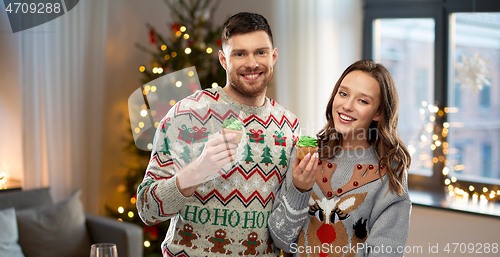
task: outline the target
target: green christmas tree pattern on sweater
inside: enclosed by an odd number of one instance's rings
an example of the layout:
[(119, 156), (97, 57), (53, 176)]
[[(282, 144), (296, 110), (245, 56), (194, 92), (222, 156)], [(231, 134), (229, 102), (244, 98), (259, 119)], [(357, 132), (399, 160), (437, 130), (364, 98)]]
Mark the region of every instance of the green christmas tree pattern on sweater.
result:
[(191, 152), (188, 146), (184, 146), (183, 149), (183, 153), (182, 151), (180, 159), (184, 160), (186, 163), (190, 163), (191, 161)]
[(273, 157), (270, 152), (270, 148), (266, 145), (263, 151), (264, 151), (261, 157), (263, 157), (261, 163), (265, 163), (266, 166), (270, 165), (268, 164), (273, 164), (272, 157), (273, 159)]
[(253, 158), (250, 156), (253, 156), (253, 153), (251, 152), (251, 148), (248, 143), (244, 147), (244, 152), (242, 154), (245, 158), (244, 160), (247, 164), (251, 162), (254, 162)]
[(288, 158), (286, 156), (286, 152), (284, 148), (282, 148), (281, 153), (280, 160), (281, 160), (279, 164), (280, 166), (281, 164), (283, 168), (287, 166), (288, 164)]
[(169, 140), (166, 136), (164, 139), (164, 143), (161, 147), (160, 151), (159, 152), (163, 153), (165, 156), (165, 154), (169, 154), (169, 155), (171, 154), (169, 148)]

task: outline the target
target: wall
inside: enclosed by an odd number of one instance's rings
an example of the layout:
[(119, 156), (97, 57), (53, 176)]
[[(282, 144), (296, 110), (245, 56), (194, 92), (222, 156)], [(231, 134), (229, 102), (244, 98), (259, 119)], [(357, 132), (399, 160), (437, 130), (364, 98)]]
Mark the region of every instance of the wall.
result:
[(336, 82), (345, 68), (361, 58), (362, 28), (362, 0), (347, 1), (335, 0), (299, 1), (275, 0), (274, 5), (274, 16), (276, 20), (275, 35), (275, 41), (281, 55), (276, 66), (277, 100), (296, 114), (300, 122), (303, 135), (315, 136), (324, 125), (326, 121), (324, 113), (331, 93)]
[[(495, 243), (500, 244), (498, 240), (498, 231), (500, 231), (500, 218), (454, 211), (414, 205), (412, 210), (409, 235), (407, 245), (407, 253), (404, 255), (408, 257), (417, 256), (433, 256), (437, 257), (446, 256), (498, 256), (498, 247), (496, 253), (493, 253), (491, 247), (488, 253), (485, 249), (486, 243), (491, 244)], [(472, 245), (475, 250), (471, 253), (468, 252)], [(444, 251), (447, 244), (449, 245), (449, 252)], [(455, 249), (456, 245), (459, 248)]]
[(19, 47), (20, 43), (19, 34), (13, 34), (10, 25), (6, 12), (0, 10), (0, 106), (0, 172), (5, 172), (10, 179), (23, 180), (23, 162), (21, 116), (22, 118), (20, 85), (21, 81), (21, 72), (19, 68)]

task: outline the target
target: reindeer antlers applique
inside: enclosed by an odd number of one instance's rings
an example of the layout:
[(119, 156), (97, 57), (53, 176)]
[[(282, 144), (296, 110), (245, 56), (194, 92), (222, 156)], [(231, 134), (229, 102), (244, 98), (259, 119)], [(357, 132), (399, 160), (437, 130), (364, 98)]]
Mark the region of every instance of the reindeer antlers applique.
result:
[(315, 179), (317, 184), (322, 191), (323, 193), (326, 197), (328, 199), (332, 198), (334, 196), (334, 192), (331, 186), (331, 182), (330, 180), (337, 167), (337, 164), (319, 160), (318, 163), (316, 175)]
[(354, 168), (352, 176), (349, 182), (343, 186), (337, 189), (336, 195), (339, 196), (355, 188), (359, 187), (375, 180), (376, 180), (386, 174), (386, 167), (382, 164), (379, 170), (377, 165), (365, 164), (366, 165), (357, 164)]

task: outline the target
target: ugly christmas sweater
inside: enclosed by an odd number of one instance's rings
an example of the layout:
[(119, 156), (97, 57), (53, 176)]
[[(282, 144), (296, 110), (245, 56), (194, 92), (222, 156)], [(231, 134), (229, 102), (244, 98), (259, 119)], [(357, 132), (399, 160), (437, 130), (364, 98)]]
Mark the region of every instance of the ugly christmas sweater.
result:
[[(170, 219), (170, 226), (162, 246), (163, 256), (210, 256), (229, 255), (233, 256), (246, 255), (276, 256), (277, 252), (269, 235), (267, 223), (275, 197), (275, 191), (284, 180), (291, 153), (300, 133), (300, 128), (296, 116), (274, 101), (266, 98), (265, 106), (253, 107), (240, 104), (227, 95), (221, 87), (198, 92), (178, 102), (161, 121), (155, 135), (153, 151), (144, 179), (138, 189), (136, 204), (141, 218), (147, 224), (152, 225)], [(223, 121), (230, 118), (239, 119), (243, 124), (244, 135), (237, 149), (238, 159), (225, 166), (221, 169), (222, 174), (202, 183), (191, 197), (184, 197), (179, 191), (176, 185), (176, 173), (200, 155), (206, 142), (210, 139), (218, 136), (222, 128)]]
[(268, 224), (271, 235), (277, 247), (298, 256), (403, 256), (408, 235), (411, 204), (407, 190), (407, 183), (404, 179), (404, 191), (401, 196), (389, 190), (389, 179), (386, 174), (386, 166), (379, 167), (377, 158), (372, 146), (367, 149), (348, 151), (342, 151), (329, 161), (320, 161), (316, 175), (316, 182), (310, 191), (303, 193), (299, 192), (292, 183), (292, 176), (288, 176), (278, 194)]

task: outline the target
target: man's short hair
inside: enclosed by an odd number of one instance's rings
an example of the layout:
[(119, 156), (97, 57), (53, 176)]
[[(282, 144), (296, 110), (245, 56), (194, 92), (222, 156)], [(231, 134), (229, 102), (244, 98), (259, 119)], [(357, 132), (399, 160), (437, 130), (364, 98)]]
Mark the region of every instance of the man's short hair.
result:
[(260, 14), (244, 12), (240, 12), (232, 16), (224, 23), (222, 31), (222, 45), (227, 44), (228, 40), (233, 36), (239, 34), (243, 34), (261, 30), (267, 33), (269, 37), (272, 44), (273, 44), (273, 39), (271, 29), (266, 19)]

